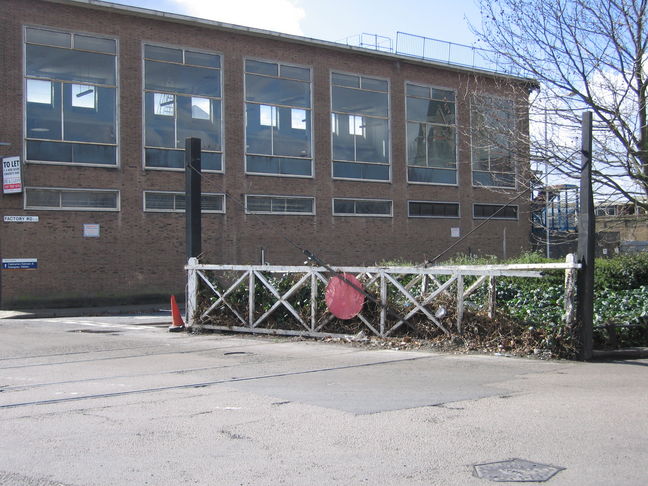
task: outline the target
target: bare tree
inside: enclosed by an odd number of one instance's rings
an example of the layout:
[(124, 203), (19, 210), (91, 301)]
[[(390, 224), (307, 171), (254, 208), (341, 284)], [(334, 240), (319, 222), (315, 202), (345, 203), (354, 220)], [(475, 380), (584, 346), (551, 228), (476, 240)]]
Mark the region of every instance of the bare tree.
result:
[(582, 110), (593, 110), (595, 117), (594, 179), (600, 194), (619, 194), (639, 206), (648, 209), (648, 118), (646, 102), (648, 95), (648, 0), (479, 0), (482, 14), (482, 26), (472, 28), (493, 54), (500, 65), (504, 62), (512, 73), (534, 77), (542, 88), (532, 101), (531, 114), (532, 125), (530, 146), (533, 159), (551, 164), (553, 173), (574, 177), (580, 172), (579, 131)]

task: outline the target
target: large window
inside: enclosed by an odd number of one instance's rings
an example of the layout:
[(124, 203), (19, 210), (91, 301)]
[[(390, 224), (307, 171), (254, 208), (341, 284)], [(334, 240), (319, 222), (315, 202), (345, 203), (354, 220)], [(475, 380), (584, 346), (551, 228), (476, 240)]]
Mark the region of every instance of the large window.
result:
[[(186, 208), (186, 201), (185, 194), (180, 192), (158, 191), (144, 191), (144, 210), (148, 212), (185, 212)], [(203, 193), (201, 196), (201, 212), (206, 213), (224, 213), (224, 194)]]
[(455, 105), (455, 93), (451, 91), (408, 83), (406, 87), (407, 101), (407, 142), (408, 182), (415, 182), (445, 184), (457, 184)]
[(475, 96), (473, 100), (471, 113), (472, 135), (472, 171), (473, 185), (515, 188), (516, 183), (515, 178), (514, 139), (516, 127), (515, 120), (514, 103), (510, 100), (489, 96)]
[(418, 218), (459, 218), (459, 203), (453, 202), (441, 202), (419, 201), (409, 201), (408, 206), (408, 213), (409, 217)]
[(388, 81), (356, 75), (332, 73), (331, 81), (332, 87), (332, 133), (333, 177), (338, 178), (384, 181), (390, 180), (390, 165)]
[(117, 45), (114, 39), (27, 27), (25, 31), (25, 58), (26, 160), (33, 162), (45, 162), (65, 164), (82, 164), (104, 166), (117, 166), (117, 88), (116, 61)]
[(333, 199), (333, 214), (341, 216), (369, 216), (388, 217), (392, 216), (392, 201), (388, 200), (366, 199), (356, 199), (340, 198), (338, 199)]
[(119, 191), (115, 190), (91, 189), (36, 188), (28, 186), (25, 190), (25, 209), (46, 210), (65, 210), (88, 211), (115, 211), (119, 210)]
[(309, 177), (313, 175), (311, 147), (312, 132), (311, 125), (311, 94), (310, 69), (307, 68), (254, 60), (245, 61), (246, 130), (246, 173)]
[(169, 168), (180, 169), (184, 168), (184, 158), (185, 138), (195, 137), (201, 139), (201, 152), (202, 170), (222, 171), (221, 102), (221, 75), (219, 55), (178, 48), (144, 45), (145, 105), (145, 167), (150, 168)]
[(246, 195), (246, 212), (250, 214), (314, 214), (314, 198), (310, 197), (292, 196), (277, 196), (255, 195)]

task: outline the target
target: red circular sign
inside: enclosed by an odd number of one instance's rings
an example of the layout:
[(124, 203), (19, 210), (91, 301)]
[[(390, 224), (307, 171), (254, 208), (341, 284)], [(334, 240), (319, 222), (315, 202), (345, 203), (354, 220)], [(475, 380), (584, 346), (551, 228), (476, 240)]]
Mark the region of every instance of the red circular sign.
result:
[(334, 316), (344, 320), (353, 318), (359, 313), (364, 304), (364, 294), (357, 289), (363, 290), (363, 286), (354, 275), (348, 273), (344, 273), (342, 278), (337, 275), (332, 277), (329, 281), (327, 286), (325, 299), (329, 310)]

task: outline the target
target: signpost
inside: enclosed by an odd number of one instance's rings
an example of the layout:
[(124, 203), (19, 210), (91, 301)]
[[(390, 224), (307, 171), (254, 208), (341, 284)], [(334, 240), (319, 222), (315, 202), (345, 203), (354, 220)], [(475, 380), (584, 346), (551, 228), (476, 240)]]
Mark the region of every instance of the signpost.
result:
[(2, 159), (3, 177), (3, 194), (22, 193), (22, 178), (20, 157), (6, 157)]

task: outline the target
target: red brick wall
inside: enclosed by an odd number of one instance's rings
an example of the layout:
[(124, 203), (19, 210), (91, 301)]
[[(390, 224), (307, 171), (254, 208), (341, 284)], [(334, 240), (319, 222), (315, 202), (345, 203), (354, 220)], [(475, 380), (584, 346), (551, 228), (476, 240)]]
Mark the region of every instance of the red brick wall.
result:
[[(121, 190), (121, 212), (24, 211), (22, 195), (5, 195), (0, 198), (1, 215), (37, 215), (39, 223), (0, 223), (0, 254), (2, 258), (38, 258), (38, 270), (5, 270), (0, 277), (2, 305), (30, 304), (36, 301), (94, 301), (113, 299), (125, 302), (148, 295), (166, 295), (184, 290), (184, 214), (143, 212), (143, 190), (184, 190), (184, 173), (176, 171), (144, 170), (142, 158), (142, 41), (215, 51), (223, 55), (224, 174), (204, 174), (203, 192), (228, 192), (227, 213), (203, 215), (204, 261), (215, 263), (258, 263), (262, 247), (271, 264), (301, 264), (306, 258), (284, 238), (312, 251), (332, 265), (371, 264), (388, 258), (418, 262), (435, 256), (457, 240), (450, 237), (450, 227), (460, 227), (462, 236), (483, 221), (472, 219), (472, 202), (507, 202), (512, 194), (472, 187), (469, 140), (465, 133), (469, 120), (469, 95), (476, 87), (488, 93), (507, 91), (507, 86), (492, 79), (397, 58), (286, 40), (280, 37), (265, 37), (199, 25), (40, 1), (0, 0), (2, 90), (1, 139), (13, 145), (0, 148), (0, 156), (23, 155), (23, 25), (36, 25), (112, 36), (118, 39), (120, 166), (116, 168), (75, 167), (29, 164), (23, 169), (26, 186), (108, 188)], [(244, 175), (244, 117), (243, 62), (245, 56), (312, 67), (314, 179)], [(330, 103), (330, 73), (334, 70), (390, 79), (390, 106), (392, 179), (391, 183), (332, 180), (331, 174)], [(457, 90), (459, 183), (458, 187), (406, 184), (405, 98), (404, 91), (407, 80)], [(528, 247), (529, 221), (526, 197), (520, 198), (520, 221), (491, 221), (448, 254), (470, 251), (501, 256), (505, 228), (509, 257)], [(316, 216), (245, 215), (242, 206), (245, 194), (311, 195), (316, 198)], [(332, 217), (331, 197), (385, 198), (393, 200), (393, 218)], [(407, 200), (455, 201), (461, 204), (461, 219), (408, 219)], [(101, 238), (83, 238), (83, 223), (100, 223)]]

